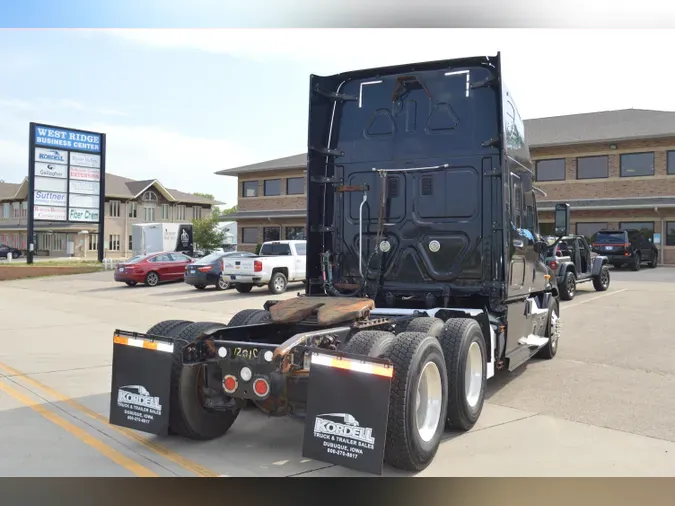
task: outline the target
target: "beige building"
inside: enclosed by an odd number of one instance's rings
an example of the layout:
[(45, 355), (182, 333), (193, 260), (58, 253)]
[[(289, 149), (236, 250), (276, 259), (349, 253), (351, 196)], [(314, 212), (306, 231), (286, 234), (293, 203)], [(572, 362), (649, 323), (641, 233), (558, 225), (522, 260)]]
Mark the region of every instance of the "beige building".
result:
[(284, 239), (304, 239), (306, 235), (305, 221), (306, 209), (306, 155), (303, 154), (246, 166), (222, 170), (216, 173), (221, 175), (238, 177), (238, 205), (236, 214), (230, 214), (222, 219), (237, 221), (238, 237), (238, 249), (244, 251), (254, 251), (257, 245), (265, 241)]
[[(661, 263), (675, 264), (675, 112), (630, 109), (525, 120), (527, 138), (535, 165), (537, 184), (547, 195), (537, 200), (542, 233), (552, 233), (553, 218), (552, 211), (556, 202), (570, 202), (573, 231), (591, 238), (597, 230), (604, 228), (637, 228), (653, 239), (659, 249)], [(285, 238), (304, 226), (306, 209), (306, 195), (298, 193), (305, 176), (306, 153), (222, 171), (217, 174), (239, 177), (238, 214), (227, 218), (238, 220), (240, 249), (250, 249), (264, 239)]]
[[(36, 254), (40, 256), (68, 257), (67, 246), (70, 241), (74, 244), (74, 256), (95, 258), (99, 241), (104, 240), (106, 258), (125, 258), (131, 254), (132, 242), (132, 224), (152, 222), (190, 222), (196, 218), (204, 217), (211, 213), (213, 206), (222, 203), (180, 191), (166, 188), (157, 180), (138, 181), (111, 174), (106, 174), (106, 196), (104, 230), (104, 238), (99, 237), (96, 224), (67, 224), (56, 222), (35, 222)], [(6, 244), (23, 250), (27, 249), (27, 213), (28, 179), (19, 184), (0, 183), (0, 244)]]

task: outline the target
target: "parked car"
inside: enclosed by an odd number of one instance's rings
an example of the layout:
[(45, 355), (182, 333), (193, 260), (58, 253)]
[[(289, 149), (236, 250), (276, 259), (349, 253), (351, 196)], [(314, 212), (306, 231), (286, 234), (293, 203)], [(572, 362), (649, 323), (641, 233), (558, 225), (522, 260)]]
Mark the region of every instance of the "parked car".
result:
[(234, 284), (236, 290), (241, 293), (249, 293), (254, 286), (268, 286), (271, 293), (278, 294), (285, 292), (289, 282), (305, 281), (306, 275), (306, 240), (291, 240), (289, 241), (272, 241), (263, 243), (257, 256), (241, 258), (231, 258), (227, 257), (223, 259), (222, 276), (229, 282)]
[(10, 252), (11, 254), (13, 259), (19, 258), (22, 254), (22, 251), (4, 244), (0, 244), (0, 258), (7, 258), (9, 254)]
[(140, 283), (150, 286), (155, 286), (162, 282), (183, 280), (185, 272), (185, 267), (194, 260), (183, 253), (173, 252), (166, 252), (164, 253), (156, 253), (136, 256), (126, 261), (120, 263), (115, 270), (114, 275), (115, 281), (125, 283), (129, 286), (134, 286)]
[(603, 255), (607, 257), (610, 264), (617, 268), (627, 265), (634, 271), (639, 270), (643, 262), (648, 262), (649, 267), (656, 268), (658, 264), (658, 249), (640, 230), (632, 229), (625, 229), (621, 230), (601, 230), (593, 237), (592, 246), (592, 251)]
[(549, 268), (558, 287), (561, 300), (572, 300), (576, 293), (576, 288), (578, 284), (591, 282), (596, 291), (606, 291), (610, 284), (610, 274), (607, 265), (607, 257), (592, 252), (586, 238), (581, 235), (569, 235), (562, 238), (557, 244), (546, 241), (549, 246), (545, 256), (546, 263)]
[(222, 277), (223, 258), (235, 258), (252, 257), (257, 256), (253, 253), (247, 252), (226, 252), (222, 251), (212, 253), (201, 258), (186, 266), (184, 281), (198, 289), (202, 290), (211, 285), (215, 285), (218, 290), (226, 290), (232, 286), (229, 280)]

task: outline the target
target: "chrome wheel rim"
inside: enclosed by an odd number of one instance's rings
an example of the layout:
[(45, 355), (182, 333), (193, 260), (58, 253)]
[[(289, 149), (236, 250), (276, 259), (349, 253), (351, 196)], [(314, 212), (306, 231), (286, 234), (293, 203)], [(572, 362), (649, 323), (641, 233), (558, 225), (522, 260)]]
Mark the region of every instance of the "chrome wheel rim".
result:
[(474, 341), (469, 347), (466, 363), (465, 372), (465, 395), (467, 404), (473, 409), (478, 403), (481, 393), (483, 378), (483, 362), (482, 351), (478, 343)]
[(601, 275), (601, 282), (602, 286), (606, 288), (608, 286), (609, 282), (609, 272), (605, 269), (604, 269)]
[(284, 282), (282, 278), (281, 277), (277, 277), (276, 279), (275, 277), (274, 286), (277, 291), (278, 291), (282, 290), (284, 287)]
[(575, 281), (573, 277), (570, 277), (568, 280), (567, 285), (568, 293), (571, 295), (573, 295), (575, 291)]
[(218, 282), (220, 288), (223, 290), (227, 289), (229, 287), (229, 283), (222, 279), (221, 278)]
[(152, 285), (156, 284), (158, 279), (156, 274), (155, 273), (151, 273), (148, 275), (148, 279), (147, 279), (149, 284)]
[(428, 442), (433, 438), (436, 433), (441, 420), (442, 402), (442, 381), (439, 369), (434, 362), (428, 362), (424, 367), (419, 379), (416, 391), (415, 406), (416, 411), (415, 416), (416, 426), (419, 436), (424, 442)]
[(558, 315), (557, 310), (554, 309), (551, 314), (551, 329), (549, 338), (550, 338), (552, 350), (556, 350), (560, 332), (560, 319)]

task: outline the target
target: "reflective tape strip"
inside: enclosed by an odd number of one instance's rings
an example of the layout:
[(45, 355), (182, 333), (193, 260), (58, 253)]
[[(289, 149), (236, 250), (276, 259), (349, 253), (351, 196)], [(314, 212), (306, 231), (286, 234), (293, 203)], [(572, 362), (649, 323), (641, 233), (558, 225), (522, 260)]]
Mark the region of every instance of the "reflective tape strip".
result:
[(363, 362), (352, 359), (342, 358), (338, 358), (321, 354), (313, 353), (311, 357), (311, 364), (321, 365), (360, 372), (392, 378), (393, 374), (393, 367), (385, 365)]
[(113, 341), (117, 344), (125, 345), (142, 348), (166, 352), (173, 353), (174, 349), (173, 344), (158, 342), (153, 342), (140, 339), (136, 339), (115, 335)]

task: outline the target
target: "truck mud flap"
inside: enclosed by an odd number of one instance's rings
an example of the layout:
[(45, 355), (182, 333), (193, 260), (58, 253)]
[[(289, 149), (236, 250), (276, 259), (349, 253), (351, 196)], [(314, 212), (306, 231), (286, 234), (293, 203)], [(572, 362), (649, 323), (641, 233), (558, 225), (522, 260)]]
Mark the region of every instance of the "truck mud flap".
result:
[(168, 436), (171, 387), (171, 375), (174, 344), (169, 341), (151, 340), (146, 336), (116, 331), (113, 340), (113, 355), (111, 393), (109, 423), (115, 425), (161, 436)]
[(382, 474), (393, 368), (390, 361), (324, 350), (311, 352), (311, 363), (309, 375), (303, 446), (304, 457), (378, 475)]

